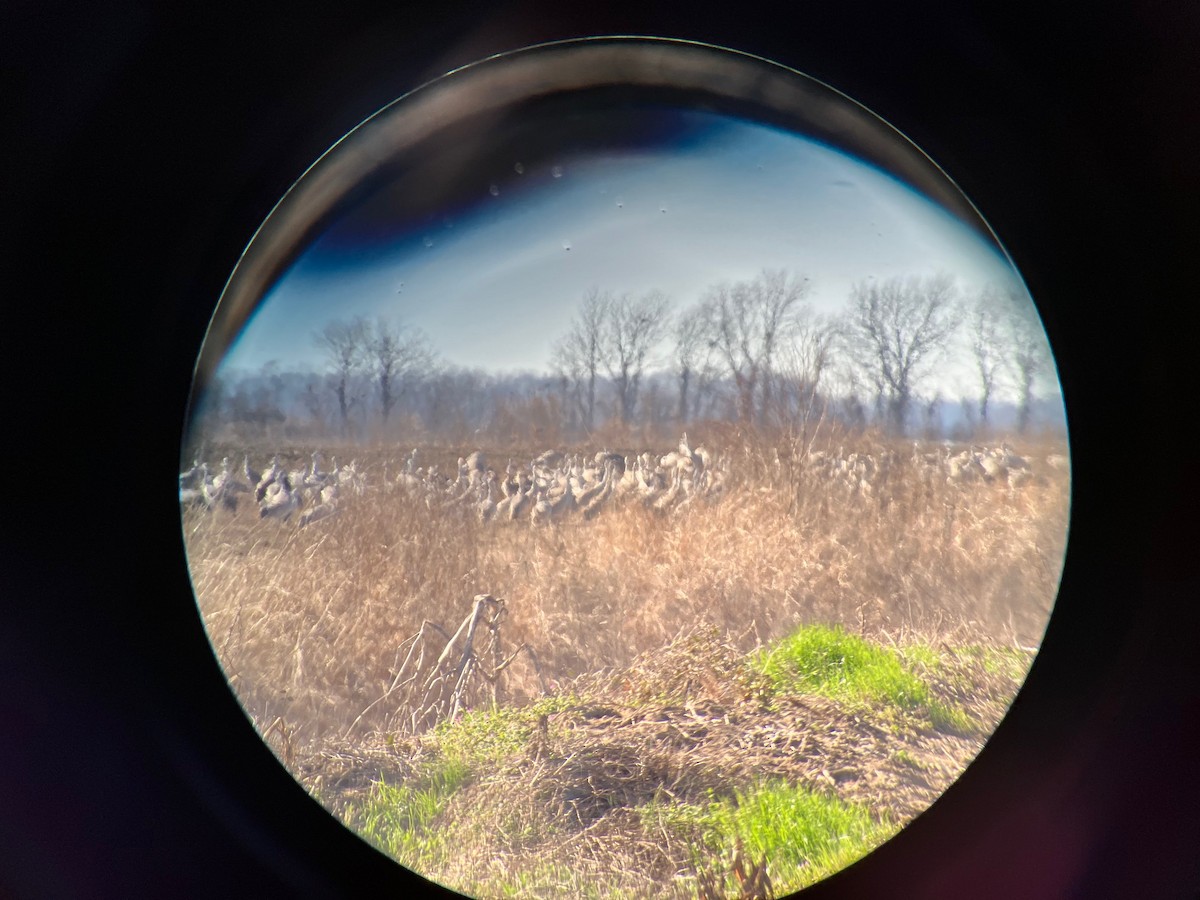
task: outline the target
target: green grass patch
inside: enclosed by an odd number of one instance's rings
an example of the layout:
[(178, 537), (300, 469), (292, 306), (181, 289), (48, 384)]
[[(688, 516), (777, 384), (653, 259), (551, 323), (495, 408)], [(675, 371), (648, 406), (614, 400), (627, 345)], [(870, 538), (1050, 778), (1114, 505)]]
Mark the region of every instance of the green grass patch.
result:
[(361, 821), (361, 833), (381, 850), (407, 866), (420, 868), (422, 864), (441, 857), (445, 852), (439, 831), (432, 826), (452, 795), (469, 780), (470, 768), (461, 759), (444, 759), (428, 765), (422, 778), (413, 784), (391, 785), (384, 782), (379, 783), (368, 800), (352, 814)]
[(754, 659), (754, 665), (773, 682), (777, 689), (817, 694), (845, 700), (872, 702), (884, 701), (904, 709), (916, 709), (929, 702), (929, 689), (923, 681), (906, 669), (897, 653), (846, 633), (842, 629), (819, 626), (803, 627)]
[(965, 736), (976, 734), (981, 727), (960, 708), (935, 699), (930, 701), (928, 705), (928, 712), (931, 723), (937, 730), (947, 733)]
[(918, 670), (936, 671), (941, 666), (941, 654), (933, 648), (924, 644), (914, 644), (903, 647), (901, 654), (906, 664), (912, 668)]
[(893, 754), (893, 759), (897, 762), (917, 770), (924, 770), (925, 766), (905, 749), (900, 749)]
[[(1033, 653), (1010, 647), (967, 645), (953, 648), (952, 655), (964, 661), (977, 664), (988, 674), (997, 675), (1019, 682), (1025, 679), (1033, 660)], [(946, 661), (945, 653), (924, 644), (912, 644), (904, 647), (900, 652), (905, 664), (915, 671), (927, 671), (936, 672), (942, 670)]]
[(965, 652), (977, 655), (984, 670), (990, 674), (998, 675), (1021, 682), (1025, 679), (1033, 661), (1033, 653), (1009, 647), (970, 647)]
[(441, 756), (461, 760), (473, 768), (492, 763), (507, 757), (523, 752), (540, 716), (568, 708), (575, 699), (571, 697), (556, 696), (542, 699), (528, 706), (520, 708), (499, 707), (491, 709), (469, 711), (457, 720), (440, 722), (431, 732), (431, 736)]
[[(780, 782), (767, 782), (727, 799), (711, 801), (708, 805), (653, 805), (642, 810), (644, 826), (651, 832), (667, 828), (694, 840), (693, 865), (699, 869), (710, 869), (741, 839), (748, 860), (756, 863), (766, 856), (769, 875), (778, 892), (793, 892), (841, 870), (885, 842), (899, 829), (890, 821), (876, 819), (867, 809), (842, 802), (837, 798)], [(726, 888), (734, 897), (737, 887), (729, 872)]]
[(802, 628), (751, 659), (751, 666), (769, 680), (776, 690), (817, 694), (849, 702), (869, 705), (883, 703), (905, 711), (926, 711), (932, 725), (939, 730), (964, 735), (973, 733), (978, 727), (963, 711), (934, 697), (929, 687), (911, 668), (920, 667), (933, 672), (941, 659), (935, 649), (915, 644), (901, 652), (873, 644), (842, 629), (815, 625)]
[(348, 811), (346, 820), (358, 822), (364, 836), (383, 851), (406, 865), (423, 871), (433, 868), (453, 853), (453, 848), (446, 847), (441, 832), (432, 826), (453, 795), (470, 780), (472, 774), (501, 759), (523, 753), (540, 716), (568, 706), (572, 698), (550, 697), (523, 708), (501, 708), (469, 711), (456, 720), (439, 723), (429, 734), (435, 755), (424, 763), (408, 783), (396, 785), (379, 783), (365, 803)]

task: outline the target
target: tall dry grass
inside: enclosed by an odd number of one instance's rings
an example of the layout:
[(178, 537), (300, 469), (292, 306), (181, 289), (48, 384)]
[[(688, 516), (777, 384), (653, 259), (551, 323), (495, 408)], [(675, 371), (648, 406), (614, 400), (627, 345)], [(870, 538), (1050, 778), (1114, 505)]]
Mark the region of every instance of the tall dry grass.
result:
[[(229, 679), (261, 732), (279, 720), (295, 748), (402, 727), (410, 712), (404, 692), (392, 692), (410, 640), (428, 620), (451, 634), (470, 611), (473, 595), (488, 593), (508, 601), (503, 636), (506, 653), (524, 642), (535, 650), (544, 676), (559, 682), (629, 662), (636, 654), (662, 646), (683, 628), (708, 621), (730, 634), (743, 650), (779, 637), (803, 622), (841, 624), (864, 635), (901, 643), (911, 639), (1000, 644), (1038, 644), (1056, 593), (1066, 539), (1070, 476), (1045, 468), (1040, 481), (1014, 491), (992, 485), (957, 486), (926, 475), (911, 459), (912, 443), (894, 446), (897, 463), (869, 495), (852, 491), (801, 463), (789, 445), (727, 438), (725, 446), (708, 446), (730, 459), (729, 477), (719, 502), (695, 502), (674, 514), (661, 514), (618, 498), (592, 522), (576, 517), (539, 529), (526, 521), (481, 523), (468, 509), (428, 509), (421, 499), (380, 489), (382, 472), (397, 473), (407, 452), (357, 454), (374, 481), (364, 496), (345, 496), (338, 516), (306, 528), (259, 518), (251, 502), (235, 513), (188, 511), (182, 524), (199, 609)], [(506, 669), (498, 689), (501, 702), (524, 702), (542, 691), (532, 657), (522, 654)], [(423, 458), (453, 473), (456, 457), (473, 448), (422, 448)], [(531, 459), (540, 450), (508, 447), (492, 461)], [(858, 450), (879, 453), (883, 439), (863, 439)], [(1060, 446), (1021, 447), (1037, 460)]]

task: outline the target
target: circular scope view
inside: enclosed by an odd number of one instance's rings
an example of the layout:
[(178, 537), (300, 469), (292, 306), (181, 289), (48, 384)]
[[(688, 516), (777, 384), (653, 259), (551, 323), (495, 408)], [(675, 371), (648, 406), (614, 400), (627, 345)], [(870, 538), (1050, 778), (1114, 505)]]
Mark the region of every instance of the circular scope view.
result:
[(349, 829), (419, 875), (471, 897), (626, 896), (697, 898), (784, 895), (824, 878), (871, 852), (932, 804), (968, 766), (1006, 713), (1037, 652), (1056, 596), (1066, 545), (1071, 479), (1065, 415), (1051, 349), (1026, 287), (983, 220), (943, 173), (888, 125), (829, 88), (769, 62), (706, 46), (650, 39), (600, 39), (537, 47), (466, 67), (417, 90), (365, 122), (305, 173), (256, 234), (222, 296), (201, 354), (179, 481), (182, 525), (197, 603), (218, 660), (254, 727), (297, 781)]

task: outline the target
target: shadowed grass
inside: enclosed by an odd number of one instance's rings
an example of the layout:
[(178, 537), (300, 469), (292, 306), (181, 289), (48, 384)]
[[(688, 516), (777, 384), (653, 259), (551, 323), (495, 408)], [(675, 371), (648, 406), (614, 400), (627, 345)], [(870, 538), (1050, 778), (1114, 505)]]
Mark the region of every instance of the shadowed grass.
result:
[[(703, 843), (711, 852), (718, 853), (740, 839), (750, 860), (767, 859), (772, 881), (793, 890), (807, 886), (851, 864), (877, 847), (893, 835), (899, 827), (887, 820), (877, 820), (865, 809), (801, 787), (776, 782), (759, 785), (739, 793), (733, 799), (713, 804), (698, 818), (704, 833)], [(735, 883), (730, 879), (726, 885), (732, 897), (735, 891)]]
[(427, 766), (422, 778), (414, 784), (392, 785), (381, 782), (361, 809), (350, 810), (350, 815), (360, 822), (360, 833), (383, 852), (418, 872), (437, 866), (445, 855), (454, 849), (446, 846), (443, 835), (433, 826), (449, 799), (460, 789), (470, 776), (470, 769), (463, 761), (452, 758), (445, 758)]

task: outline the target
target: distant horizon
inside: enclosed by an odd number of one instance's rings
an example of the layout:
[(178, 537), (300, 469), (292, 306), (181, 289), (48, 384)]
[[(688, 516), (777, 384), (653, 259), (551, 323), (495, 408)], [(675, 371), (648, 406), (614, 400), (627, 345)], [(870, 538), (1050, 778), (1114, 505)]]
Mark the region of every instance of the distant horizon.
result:
[[(393, 219), (386, 189), (321, 234), (272, 287), (242, 332), (233, 341), (219, 370), (255, 370), (272, 359), (284, 368), (323, 368), (311, 335), (331, 319), (387, 317), (422, 331), (445, 363), (487, 372), (543, 374), (550, 365), (553, 342), (566, 333), (581, 297), (588, 289), (637, 294), (661, 289), (678, 309), (691, 307), (716, 283), (752, 279), (765, 269), (783, 269), (809, 280), (811, 310), (832, 315), (844, 310), (855, 282), (901, 276), (952, 275), (964, 295), (992, 286), (1027, 296), (1023, 283), (1001, 251), (944, 210), (893, 177), (828, 145), (771, 127), (709, 113), (688, 111), (662, 117), (661, 132), (686, 134), (686, 139), (640, 138), (624, 151), (563, 152), (558, 160), (510, 161), (502, 171), (469, 174), (479, 185), (479, 200), (436, 217)], [(939, 383), (945, 393), (971, 377), (967, 367), (949, 366)]]
[[(252, 370), (234, 368), (222, 369), (218, 377), (232, 381), (253, 380), (264, 377), (303, 378), (337, 378), (335, 373), (318, 365), (307, 368), (285, 368), (269, 359), (262, 367)], [(553, 371), (498, 371), (444, 362), (436, 366), (432, 374), (472, 374), (502, 381), (528, 379), (539, 381), (555, 380), (558, 376)], [(950, 407), (959, 408), (965, 403), (974, 404), (978, 402), (978, 389), (973, 393), (948, 395), (940, 391), (917, 391), (912, 395), (917, 407), (933, 402)], [(1063, 398), (1057, 378), (1052, 378), (1041, 387), (1053, 390), (1035, 389), (1031, 394), (1032, 405), (1053, 405), (1057, 411), (1054, 418), (1065, 421), (1066, 416)], [(1008, 407), (1016, 408), (1018, 400), (1004, 383), (994, 387), (989, 407), (996, 409)], [(679, 374), (666, 367), (646, 370), (643, 374), (643, 385), (658, 380), (675, 381)], [(848, 399), (849, 393), (837, 387), (824, 386), (818, 389), (829, 399), (835, 401)], [(376, 379), (369, 370), (360, 370), (353, 375), (356, 380), (375, 389)], [(613, 379), (605, 373), (597, 373), (597, 385), (605, 390), (610, 389)], [(728, 388), (731, 377), (727, 372), (716, 378), (714, 382)], [(860, 396), (863, 403), (874, 402), (874, 397)], [(278, 367), (274, 372), (266, 371), (274, 363)]]

